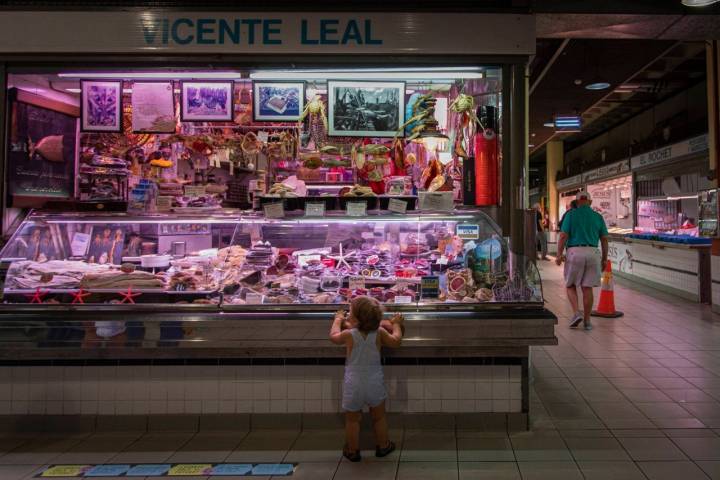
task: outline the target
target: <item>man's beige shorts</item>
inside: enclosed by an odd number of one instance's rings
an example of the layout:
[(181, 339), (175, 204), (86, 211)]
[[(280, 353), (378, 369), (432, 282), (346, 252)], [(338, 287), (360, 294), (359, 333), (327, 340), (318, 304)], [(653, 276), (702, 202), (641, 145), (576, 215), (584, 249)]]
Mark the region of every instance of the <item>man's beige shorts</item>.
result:
[(594, 247), (570, 247), (567, 251), (566, 260), (564, 266), (564, 277), (566, 287), (576, 286), (587, 287), (596, 287), (600, 285), (601, 269), (601, 256), (599, 250)]

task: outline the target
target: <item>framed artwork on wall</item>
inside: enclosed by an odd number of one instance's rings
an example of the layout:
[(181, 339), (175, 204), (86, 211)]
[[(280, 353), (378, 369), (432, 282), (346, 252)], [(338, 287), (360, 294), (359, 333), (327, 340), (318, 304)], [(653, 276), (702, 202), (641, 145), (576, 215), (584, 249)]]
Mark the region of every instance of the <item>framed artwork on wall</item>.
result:
[(281, 82), (255, 81), (253, 84), (253, 118), (255, 122), (270, 121), (284, 121), (293, 122), (299, 120), (300, 116), (305, 108), (305, 82)]
[(232, 81), (187, 81), (181, 83), (181, 121), (233, 121), (233, 94), (234, 86)]
[(121, 132), (123, 127), (122, 122), (122, 80), (81, 80), (81, 131), (86, 132)]
[(395, 137), (404, 121), (405, 99), (405, 82), (343, 81), (328, 81), (328, 102), (329, 136), (338, 136)]

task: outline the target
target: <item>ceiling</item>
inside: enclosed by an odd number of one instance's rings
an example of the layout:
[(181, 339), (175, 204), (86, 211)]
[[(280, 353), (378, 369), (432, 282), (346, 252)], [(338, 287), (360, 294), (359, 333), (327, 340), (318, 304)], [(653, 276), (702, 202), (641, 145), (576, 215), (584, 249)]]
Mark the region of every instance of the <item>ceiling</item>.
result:
[[(530, 64), (530, 83), (531, 87), (529, 128), (531, 164), (536, 176), (543, 173), (545, 160), (545, 143), (552, 139), (563, 139), (566, 151), (594, 137), (667, 98), (705, 79), (705, 42), (663, 40), (609, 39), (538, 39), (537, 55)], [(553, 129), (542, 125), (551, 121), (555, 114), (577, 114), (583, 116), (583, 132), (556, 134)], [(586, 84), (597, 79), (611, 83), (610, 89), (595, 91), (585, 89)]]

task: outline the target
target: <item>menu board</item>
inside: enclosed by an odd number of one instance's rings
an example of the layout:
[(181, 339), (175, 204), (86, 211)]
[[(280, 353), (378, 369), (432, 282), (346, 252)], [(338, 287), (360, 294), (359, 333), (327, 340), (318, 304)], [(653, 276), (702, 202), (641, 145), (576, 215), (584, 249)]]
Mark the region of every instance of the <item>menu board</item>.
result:
[(77, 132), (77, 118), (67, 114), (15, 100), (11, 104), (10, 129), (7, 150), (8, 167), (7, 178), (8, 191), (11, 195), (52, 198), (69, 198), (74, 195), (76, 138)]

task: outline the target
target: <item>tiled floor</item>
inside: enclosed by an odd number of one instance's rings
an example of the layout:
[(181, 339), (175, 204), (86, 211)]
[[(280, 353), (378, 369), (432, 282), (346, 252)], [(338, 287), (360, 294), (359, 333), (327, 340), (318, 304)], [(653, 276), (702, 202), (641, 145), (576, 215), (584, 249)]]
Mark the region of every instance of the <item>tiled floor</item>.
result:
[[(361, 465), (341, 461), (342, 431), (325, 430), (308, 431), (258, 430), (251, 432), (203, 432), (99, 433), (91, 435), (0, 437), (0, 480), (28, 479), (48, 463), (143, 462), (299, 462), (293, 478), (319, 480), (384, 479), (532, 480), (563, 479), (613, 480), (720, 479), (720, 318), (703, 307), (648, 289), (616, 285), (616, 303), (626, 316), (615, 320), (596, 319), (593, 332), (566, 329), (569, 311), (565, 301), (559, 269), (548, 263), (542, 265), (545, 295), (550, 308), (559, 316), (559, 346), (533, 349), (533, 379), (531, 405), (532, 429), (527, 432), (444, 430), (392, 431), (400, 450), (386, 459), (375, 459), (368, 449)], [(370, 449), (373, 438), (365, 431), (362, 443)]]

